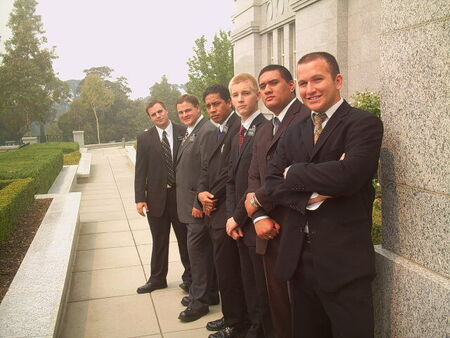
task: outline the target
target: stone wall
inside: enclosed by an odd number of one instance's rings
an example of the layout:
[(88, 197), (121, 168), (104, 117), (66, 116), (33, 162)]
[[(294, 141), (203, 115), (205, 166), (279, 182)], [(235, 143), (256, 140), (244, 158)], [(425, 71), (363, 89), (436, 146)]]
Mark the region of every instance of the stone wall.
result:
[(382, 117), (385, 128), (384, 142), (381, 156), (383, 197), (383, 245), (377, 251), (378, 277), (375, 284), (377, 327), (377, 335), (384, 337), (448, 337), (447, 320), (449, 316), (450, 290), (449, 274), (450, 268), (449, 232), (450, 210), (450, 167), (448, 161), (450, 157), (450, 124), (449, 103), (450, 81), (449, 67), (450, 53), (450, 4), (447, 0), (431, 1), (412, 0), (407, 2), (401, 1), (383, 0), (381, 7), (381, 59)]

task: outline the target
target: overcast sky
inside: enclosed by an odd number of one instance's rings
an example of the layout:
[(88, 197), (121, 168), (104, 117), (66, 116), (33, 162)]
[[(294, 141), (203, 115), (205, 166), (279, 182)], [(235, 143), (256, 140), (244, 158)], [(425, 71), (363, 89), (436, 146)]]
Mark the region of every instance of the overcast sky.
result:
[(132, 98), (143, 97), (149, 95), (149, 87), (160, 80), (162, 75), (166, 74), (170, 82), (180, 84), (188, 81), (186, 61), (193, 55), (194, 40), (204, 34), (210, 42), (215, 33), (221, 29), (227, 31), (232, 30), (233, 0), (79, 0), (38, 0), (37, 12), (41, 15), (49, 46), (56, 46), (56, 53), (59, 57), (54, 63), (54, 69), (62, 80), (80, 79), (84, 77), (83, 70), (94, 66), (109, 66), (115, 70), (113, 75), (126, 77), (132, 90)]

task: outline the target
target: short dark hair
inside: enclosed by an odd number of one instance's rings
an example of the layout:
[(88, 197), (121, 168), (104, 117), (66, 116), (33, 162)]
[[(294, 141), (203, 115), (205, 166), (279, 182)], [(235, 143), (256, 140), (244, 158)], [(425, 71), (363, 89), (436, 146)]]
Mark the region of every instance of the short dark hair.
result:
[(258, 81), (263, 73), (270, 71), (276, 70), (279, 71), (280, 74), (283, 79), (285, 79), (286, 82), (290, 82), (293, 81), (293, 77), (289, 70), (285, 67), (281, 65), (275, 64), (270, 64), (261, 69), (261, 70), (258, 76)]
[(313, 52), (305, 55), (300, 58), (297, 64), (298, 65), (310, 62), (319, 59), (323, 59), (328, 65), (330, 69), (330, 72), (334, 78), (340, 73), (339, 66), (335, 57), (329, 53), (325, 52)]
[(230, 93), (227, 87), (224, 86), (220, 84), (217, 84), (210, 86), (204, 91), (203, 96), (203, 101), (205, 101), (206, 97), (211, 94), (219, 94), (222, 99), (227, 102), (231, 100)]
[(200, 106), (200, 104), (196, 96), (195, 96), (191, 94), (184, 94), (178, 98), (176, 103), (177, 105), (182, 103), (184, 102), (188, 102), (192, 104), (193, 106), (198, 107)]
[(164, 103), (160, 100), (154, 99), (156, 100), (152, 100), (149, 102), (148, 103), (145, 110), (148, 115), (148, 109), (152, 108), (155, 104), (160, 104), (166, 111), (167, 109)]

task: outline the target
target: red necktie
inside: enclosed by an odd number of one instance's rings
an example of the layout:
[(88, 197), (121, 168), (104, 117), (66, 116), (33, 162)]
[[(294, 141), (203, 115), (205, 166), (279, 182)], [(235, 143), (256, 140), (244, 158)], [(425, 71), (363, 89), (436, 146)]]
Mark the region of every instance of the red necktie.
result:
[(241, 151), (242, 147), (242, 146), (244, 142), (245, 135), (246, 129), (245, 127), (241, 125), (239, 133), (239, 148)]

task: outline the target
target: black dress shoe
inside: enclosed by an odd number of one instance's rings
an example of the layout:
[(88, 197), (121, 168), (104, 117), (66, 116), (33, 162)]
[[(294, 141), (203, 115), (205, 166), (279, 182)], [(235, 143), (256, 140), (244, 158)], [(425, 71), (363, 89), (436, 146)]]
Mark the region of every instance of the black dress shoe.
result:
[(225, 322), (224, 317), (221, 318), (217, 320), (211, 321), (206, 324), (206, 329), (210, 331), (219, 331), (225, 328), (226, 327), (226, 323)]
[(196, 320), (207, 314), (209, 312), (209, 308), (206, 306), (195, 310), (192, 308), (188, 306), (186, 310), (182, 311), (179, 316), (178, 319), (184, 322), (191, 322)]
[(190, 284), (186, 282), (182, 282), (179, 286), (184, 292), (189, 293), (190, 285)]
[(245, 331), (246, 330), (239, 329), (235, 327), (228, 327), (228, 326), (219, 331), (209, 335), (208, 337), (211, 338), (231, 338), (244, 337)]
[(145, 284), (144, 285), (137, 288), (137, 293), (140, 294), (146, 293), (150, 293), (155, 290), (167, 288), (167, 284), (157, 284), (153, 282), (149, 282)]
[(190, 296), (184, 296), (181, 301), (181, 303), (182, 305), (187, 307), (190, 304), (191, 300), (189, 297)]

